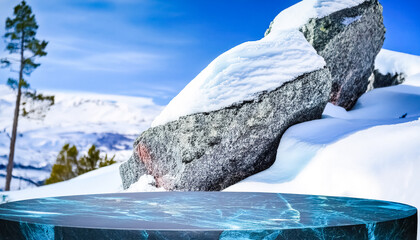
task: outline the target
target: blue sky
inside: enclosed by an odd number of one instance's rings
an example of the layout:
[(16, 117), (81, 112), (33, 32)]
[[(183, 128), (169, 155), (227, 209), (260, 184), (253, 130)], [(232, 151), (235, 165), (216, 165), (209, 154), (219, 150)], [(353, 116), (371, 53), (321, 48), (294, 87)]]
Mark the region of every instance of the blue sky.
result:
[[(223, 1), (219, 0), (205, 1), (183, 0), (172, 1), (140, 0), (64, 0), (58, 1), (28, 0), (39, 23), (38, 38), (50, 41), (47, 49), (48, 55), (39, 61), (43, 64), (28, 79), (34, 89), (43, 89), (73, 91), (82, 91), (151, 97), (159, 104), (166, 104), (190, 81), (219, 54), (243, 42), (260, 39), (271, 21), (280, 11), (297, 2), (292, 0), (273, 1), (265, 0), (235, 0)], [(420, 55), (420, 26), (419, 1), (407, 1), (383, 0), (385, 24), (387, 31), (384, 48)], [(20, 1), (2, 0), (0, 4), (0, 34), (4, 35), (4, 22), (7, 16), (12, 16), (12, 8)], [(17, 74), (5, 69), (0, 69), (0, 84), (5, 83), (7, 78)], [(0, 49), (4, 49), (5, 43), (0, 40)], [(0, 58), (8, 54), (4, 51), (0, 51)]]

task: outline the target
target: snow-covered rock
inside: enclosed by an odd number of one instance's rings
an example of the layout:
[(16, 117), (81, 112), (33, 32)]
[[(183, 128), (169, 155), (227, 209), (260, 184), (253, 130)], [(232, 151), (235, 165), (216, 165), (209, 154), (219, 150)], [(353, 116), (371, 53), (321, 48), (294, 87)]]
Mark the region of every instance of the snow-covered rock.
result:
[[(330, 71), (333, 82), (330, 102), (336, 105), (343, 107), (348, 110), (352, 108), (360, 96), (367, 91), (369, 83), (369, 77), (373, 74), (375, 58), (382, 47), (385, 37), (385, 28), (383, 24), (382, 7), (377, 0), (368, 0), (366, 1), (358, 1), (360, 5), (338, 11), (321, 18), (311, 18), (307, 24), (303, 25), (300, 29), (304, 34), (307, 39), (325, 60)], [(333, 1), (316, 1), (321, 6), (330, 6)], [(337, 5), (340, 1), (334, 2)]]
[[(275, 152), (282, 134), (290, 125), (309, 120), (319, 118), (328, 100), (330, 85), (329, 71), (324, 68), (317, 71), (305, 74), (285, 84), (273, 91), (261, 94), (257, 99), (216, 111), (205, 113), (200, 113), (182, 117), (178, 120), (152, 128), (142, 133), (135, 143), (139, 161), (138, 164), (145, 165), (146, 173), (155, 177), (158, 186), (166, 189), (189, 190), (220, 190), (246, 177), (265, 169), (271, 165), (275, 158)], [(126, 178), (122, 170), (122, 179)], [(120, 169), (124, 169), (125, 162)]]
[(403, 83), (408, 76), (412, 76), (420, 73), (420, 57), (418, 56), (403, 53), (382, 49), (376, 58), (375, 63), (375, 69), (374, 74), (371, 78), (371, 89), (376, 88), (391, 86), (397, 85)]
[[(255, 42), (249, 42), (234, 48), (216, 59), (181, 92), (164, 110), (154, 122), (162, 123), (142, 134), (136, 142), (135, 156), (120, 167), (124, 188), (128, 187), (142, 175), (146, 173), (155, 177), (158, 185), (170, 189), (187, 189), (218, 190), (268, 167), (274, 159), (272, 149), (276, 147), (283, 131), (292, 124), (320, 117), (327, 100), (330, 89), (330, 79), (323, 60), (310, 45), (299, 31), (286, 31), (277, 37), (271, 36)], [(190, 114), (203, 109), (210, 112)], [(237, 171), (241, 174), (230, 175), (231, 171)], [(178, 117), (183, 116), (176, 121), (165, 123)]]
[[(125, 189), (145, 173), (154, 176), (158, 185), (171, 190), (220, 190), (248, 176), (265, 169), (271, 165), (275, 157), (273, 149), (277, 147), (280, 137), (287, 128), (296, 123), (318, 118), (330, 96), (332, 83), (338, 86), (334, 99), (336, 104), (352, 106), (357, 98), (367, 89), (368, 77), (372, 74), (374, 58), (382, 46), (384, 30), (382, 20), (382, 8), (376, 0), (360, 1), (345, 0), (337, 1), (305, 0), (279, 14), (271, 24), (269, 29), (261, 40), (244, 43), (219, 56), (180, 92), (153, 122), (153, 128), (146, 131), (135, 141), (135, 156), (119, 168)], [(326, 58), (328, 70), (324, 68)], [(335, 75), (330, 79), (330, 72)]]
[[(244, 43), (222, 54), (212, 62), (183, 89), (153, 121), (153, 127), (176, 120), (180, 117), (197, 113), (215, 111), (243, 101), (255, 99), (261, 91), (270, 91), (289, 81), (305, 73), (314, 71), (324, 66), (326, 61), (337, 89), (333, 95), (340, 100), (336, 103), (340, 105), (345, 104), (353, 106), (358, 97), (366, 91), (368, 79), (372, 72), (375, 58), (382, 46), (385, 32), (382, 16), (382, 7), (377, 0), (304, 0), (280, 12), (272, 22), (263, 39)], [(302, 32), (310, 45), (301, 37)], [(356, 96), (350, 98), (346, 95)]]
[(243, 43), (233, 48), (216, 58), (175, 97), (153, 121), (152, 128), (178, 119), (183, 116), (199, 113), (215, 111), (258, 98), (261, 93), (273, 91), (285, 83), (291, 81), (304, 74), (321, 69), (325, 66), (325, 62), (305, 39), (302, 33), (296, 30), (284, 30), (277, 34), (271, 34), (260, 40)]
[[(128, 158), (132, 152), (132, 143), (138, 134), (150, 126), (152, 120), (158, 113), (161, 107), (153, 103), (152, 99), (145, 98), (87, 93), (53, 92), (41, 91), (55, 96), (55, 103), (47, 113), (44, 119), (29, 119), (21, 117), (19, 121), (12, 184), (12, 189), (22, 189), (39, 185), (50, 175), (51, 168), (55, 161), (58, 153), (64, 144), (68, 143), (76, 145), (81, 155), (85, 154), (88, 148), (94, 143), (102, 151), (111, 155), (116, 154), (116, 160), (121, 161)], [(5, 172), (8, 161), (11, 128), (12, 124), (15, 99), (16, 95), (7, 85), (0, 85), (0, 190), (5, 186)]]

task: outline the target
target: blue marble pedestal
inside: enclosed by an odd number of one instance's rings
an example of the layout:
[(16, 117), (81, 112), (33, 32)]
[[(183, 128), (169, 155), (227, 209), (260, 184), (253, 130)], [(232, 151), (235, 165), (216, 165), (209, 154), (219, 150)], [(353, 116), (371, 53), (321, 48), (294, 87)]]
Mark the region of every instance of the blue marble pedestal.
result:
[(417, 229), (417, 209), (410, 206), (391, 202), (351, 198), (285, 194), (259, 193), (201, 192), (163, 192), (159, 193), (125, 193), (60, 197), (36, 199), (0, 204), (0, 239), (416, 239)]

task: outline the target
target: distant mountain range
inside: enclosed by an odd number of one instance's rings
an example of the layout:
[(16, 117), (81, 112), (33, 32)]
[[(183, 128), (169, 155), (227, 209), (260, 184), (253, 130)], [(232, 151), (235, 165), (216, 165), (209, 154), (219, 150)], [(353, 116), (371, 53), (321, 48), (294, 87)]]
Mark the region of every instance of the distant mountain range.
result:
[[(138, 134), (150, 126), (151, 122), (160, 111), (161, 107), (148, 98), (108, 95), (90, 93), (46, 92), (40, 92), (55, 95), (55, 103), (46, 114), (43, 119), (31, 119), (20, 117), (18, 127), (18, 136), (16, 145), (15, 160), (12, 183), (12, 191), (42, 185), (45, 179), (49, 177), (51, 168), (55, 161), (57, 154), (65, 143), (75, 144), (81, 156), (93, 143), (105, 154), (111, 155), (116, 154), (116, 161), (126, 161), (131, 154), (133, 141)], [(5, 85), (0, 85), (0, 190), (4, 189), (6, 169), (8, 160), (10, 138), (15, 102), (15, 92)]]

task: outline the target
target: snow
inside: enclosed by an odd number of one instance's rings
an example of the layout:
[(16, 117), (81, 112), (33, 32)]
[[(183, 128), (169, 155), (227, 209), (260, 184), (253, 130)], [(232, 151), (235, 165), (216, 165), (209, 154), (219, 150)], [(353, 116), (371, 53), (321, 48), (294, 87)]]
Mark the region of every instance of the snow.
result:
[(361, 16), (358, 16), (354, 17), (345, 17), (342, 22), (342, 24), (346, 25), (347, 26), (361, 19)]
[(148, 192), (161, 191), (165, 191), (165, 189), (163, 188), (157, 188), (156, 186), (156, 182), (153, 176), (145, 174), (141, 176), (138, 181), (132, 184), (131, 185), (128, 189), (125, 190), (125, 192)]
[(109, 193), (122, 192), (122, 183), (119, 174), (119, 169), (120, 163), (117, 163), (110, 166), (105, 167), (89, 172), (67, 181), (44, 186), (16, 191), (4, 192), (0, 192), (0, 202), (4, 202), (15, 201), (33, 198), (40, 198), (58, 196), (64, 196), (90, 194)]
[(388, 73), (394, 74), (397, 73), (403, 73), (408, 76), (412, 76), (420, 73), (420, 56), (417, 56), (399, 52), (392, 51), (390, 50), (382, 49), (378, 55), (375, 61), (375, 68), (381, 73), (385, 75)]
[[(41, 184), (49, 175), (58, 153), (64, 144), (68, 143), (76, 145), (81, 156), (93, 144), (97, 145), (101, 151), (106, 152), (109, 156), (116, 155), (116, 160), (121, 161), (128, 159), (132, 151), (132, 143), (139, 133), (149, 127), (152, 120), (160, 112), (161, 107), (153, 103), (152, 99), (146, 98), (86, 93), (40, 91), (43, 93), (55, 95), (55, 104), (46, 114), (44, 120), (23, 118), (19, 119), (17, 144), (15, 154), (15, 166), (13, 172), (12, 189), (23, 189)], [(11, 128), (12, 126), (15, 97), (15, 93), (5, 85), (0, 85), (0, 190), (5, 184), (5, 171), (8, 161)]]

